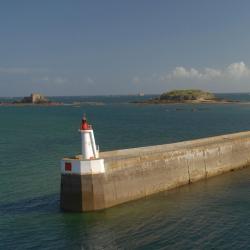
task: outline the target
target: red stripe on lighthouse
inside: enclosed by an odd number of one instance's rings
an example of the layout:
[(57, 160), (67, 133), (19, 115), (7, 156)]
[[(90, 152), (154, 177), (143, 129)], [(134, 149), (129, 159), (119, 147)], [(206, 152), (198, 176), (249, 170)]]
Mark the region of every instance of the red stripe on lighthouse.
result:
[(82, 119), (82, 121), (81, 125), (80, 130), (92, 130), (92, 126), (88, 124), (85, 114)]

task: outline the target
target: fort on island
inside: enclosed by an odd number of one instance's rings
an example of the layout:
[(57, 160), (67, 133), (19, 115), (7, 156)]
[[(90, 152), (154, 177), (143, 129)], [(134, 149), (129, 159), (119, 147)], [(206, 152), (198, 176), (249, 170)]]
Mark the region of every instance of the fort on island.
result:
[(19, 102), (24, 103), (40, 104), (49, 103), (49, 101), (46, 97), (45, 99), (45, 96), (39, 93), (31, 93), (31, 95), (27, 97), (25, 97)]
[(88, 124), (86, 117), (83, 117), (79, 131), (81, 135), (82, 149), (81, 155), (63, 158), (61, 162), (61, 182), (60, 205), (64, 211), (69, 211), (80, 212), (101, 210), (107, 208), (154, 194), (162, 191), (167, 190), (191, 183), (227, 172), (246, 167), (250, 165), (250, 131), (213, 137), (170, 144), (111, 151), (105, 152), (99, 152), (99, 148), (96, 145), (92, 126)]
[(42, 94), (40, 93), (31, 93), (30, 96), (26, 96), (21, 99), (17, 99), (13, 101), (1, 102), (0, 100), (0, 106), (38, 106), (61, 106), (65, 104), (61, 102), (55, 102), (50, 100)]

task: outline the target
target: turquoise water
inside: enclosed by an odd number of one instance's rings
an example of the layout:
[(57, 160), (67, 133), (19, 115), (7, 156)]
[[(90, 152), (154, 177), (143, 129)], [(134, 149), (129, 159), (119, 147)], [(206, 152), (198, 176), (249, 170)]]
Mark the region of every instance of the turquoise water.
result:
[[(69, 106), (51, 107), (0, 107), (0, 245), (0, 249), (167, 249), (230, 249), (250, 249), (250, 168), (225, 174), (214, 178), (177, 189), (165, 192), (99, 212), (79, 214), (61, 212), (59, 208), (59, 194), (60, 180), (59, 161), (64, 156), (80, 153), (80, 138), (77, 131), (82, 113), (85, 111), (95, 130), (96, 140), (102, 150), (107, 150), (167, 143), (241, 131), (250, 130), (250, 104), (206, 105), (134, 105), (125, 103), (135, 97), (90, 97), (86, 100), (101, 101), (106, 105), (96, 106), (82, 106), (78, 108)], [(234, 98), (249, 101), (250, 95), (229, 95)], [(86, 99), (78, 97), (77, 101)], [(75, 98), (66, 98), (70, 101)]]

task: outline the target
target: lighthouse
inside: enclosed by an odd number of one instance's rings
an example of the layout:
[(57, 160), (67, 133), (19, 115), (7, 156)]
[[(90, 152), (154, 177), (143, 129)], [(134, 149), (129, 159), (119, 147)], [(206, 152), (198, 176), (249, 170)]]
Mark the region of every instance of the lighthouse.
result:
[(77, 155), (73, 157), (66, 157), (62, 159), (61, 164), (61, 173), (65, 175), (66, 174), (80, 174), (78, 175), (85, 174), (91, 174), (104, 173), (105, 171), (104, 165), (104, 161), (103, 159), (99, 157), (99, 148), (97, 148), (95, 141), (94, 132), (92, 126), (88, 124), (85, 114), (82, 119), (79, 131), (81, 135), (81, 155)]
[(94, 133), (91, 125), (88, 124), (86, 117), (86, 115), (84, 114), (79, 132), (81, 133), (81, 137), (82, 159), (84, 160), (88, 160), (95, 159), (99, 158), (99, 150), (97, 147), (95, 142)]
[(95, 141), (94, 132), (92, 126), (88, 122), (85, 114), (82, 118), (80, 126), (79, 131), (81, 135), (81, 154), (71, 157), (66, 157), (61, 160), (61, 182), (60, 201), (60, 205), (63, 210), (68, 211), (84, 211), (91, 210), (98, 205), (93, 205), (93, 197), (95, 192), (92, 188), (92, 179), (105, 174), (105, 170), (104, 159), (99, 157), (99, 150), (96, 145)]

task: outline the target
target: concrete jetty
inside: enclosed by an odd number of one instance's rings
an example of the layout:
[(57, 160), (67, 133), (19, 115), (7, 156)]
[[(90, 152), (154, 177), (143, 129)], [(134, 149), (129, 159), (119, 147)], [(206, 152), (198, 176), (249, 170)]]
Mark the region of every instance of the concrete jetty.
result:
[[(64, 158), (61, 163), (61, 208), (66, 211), (77, 211), (75, 212), (100, 210), (147, 196), (158, 192), (174, 188), (200, 180), (204, 179), (230, 171), (246, 167), (250, 165), (250, 131), (244, 132), (213, 137), (170, 144), (111, 151), (99, 153), (98, 159), (93, 159), (83, 160), (82, 155), (70, 158)], [(69, 166), (81, 166), (83, 170), (74, 172)], [(79, 165), (78, 162), (84, 162)]]

